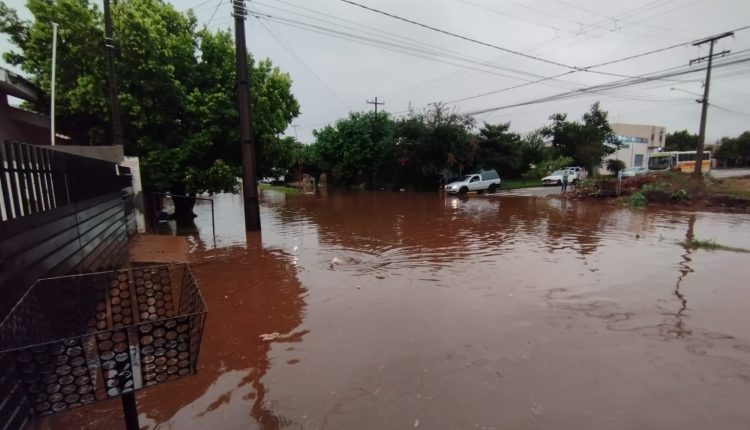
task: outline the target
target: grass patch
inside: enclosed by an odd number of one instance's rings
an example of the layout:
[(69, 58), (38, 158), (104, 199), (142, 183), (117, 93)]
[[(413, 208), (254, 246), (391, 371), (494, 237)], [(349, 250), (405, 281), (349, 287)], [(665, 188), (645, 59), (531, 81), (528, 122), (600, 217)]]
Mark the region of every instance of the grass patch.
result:
[(727, 251), (745, 253), (750, 253), (750, 250), (744, 248), (734, 247), (718, 244), (714, 240), (709, 240), (689, 239), (678, 243), (682, 246), (689, 249), (702, 249), (710, 251)]
[(537, 180), (513, 179), (503, 179), (501, 185), (501, 189), (509, 190), (510, 189), (515, 189), (535, 187), (542, 187), (541, 181)]
[(750, 177), (738, 177), (736, 178), (714, 179), (710, 180), (708, 185), (709, 191), (718, 194), (728, 195), (736, 198), (745, 199), (750, 199)]
[(302, 192), (299, 188), (295, 188), (291, 187), (275, 185), (265, 184), (259, 184), (258, 187), (262, 190), (270, 190), (280, 192), (287, 194), (299, 194)]

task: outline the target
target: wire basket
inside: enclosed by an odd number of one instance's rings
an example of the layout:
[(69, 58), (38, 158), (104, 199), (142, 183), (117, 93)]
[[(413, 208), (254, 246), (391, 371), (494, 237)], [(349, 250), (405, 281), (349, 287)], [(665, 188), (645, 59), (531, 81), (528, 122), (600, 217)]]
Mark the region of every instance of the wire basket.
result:
[(4, 388), (0, 394), (0, 419), (7, 423), (20, 416), (39, 416), (57, 412), (177, 379), (195, 373), (207, 308), (194, 277), (186, 264), (169, 264), (90, 274), (41, 279), (34, 284), (0, 325), (0, 379)]

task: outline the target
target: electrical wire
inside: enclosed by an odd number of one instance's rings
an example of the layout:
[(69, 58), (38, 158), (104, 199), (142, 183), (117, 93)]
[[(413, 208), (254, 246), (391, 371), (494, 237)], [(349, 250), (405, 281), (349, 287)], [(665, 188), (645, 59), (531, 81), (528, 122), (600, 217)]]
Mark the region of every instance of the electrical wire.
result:
[(484, 46), (499, 50), (508, 53), (545, 63), (554, 65), (572, 70), (578, 70), (577, 67), (538, 57), (493, 44), (481, 41), (465, 36), (454, 33), (409, 19), (402, 17), (349, 0), (339, 0), (345, 3), (349, 4), (395, 19), (433, 31), (457, 38)]
[(285, 49), (296, 61), (310, 72), (341, 104), (351, 111), (352, 107), (345, 101), (304, 61), (286, 44), (280, 36), (276, 34), (262, 20), (258, 20), (262, 27)]
[[(653, 74), (643, 75), (634, 79), (628, 79), (611, 83), (598, 85), (540, 98), (528, 101), (507, 105), (478, 110), (466, 113), (466, 115), (474, 115), (492, 111), (496, 111), (516, 107), (548, 102), (573, 97), (595, 93), (622, 87), (634, 85), (666, 77), (679, 76), (698, 72), (706, 70), (707, 66), (706, 67), (684, 70), (680, 70), (664, 73), (657, 75)], [(744, 56), (741, 58), (712, 65), (716, 69), (742, 63), (750, 62), (750, 56)]]
[(217, 4), (211, 16), (206, 25), (207, 28), (211, 23), (219, 8), (222, 4), (224, 0), (220, 0)]

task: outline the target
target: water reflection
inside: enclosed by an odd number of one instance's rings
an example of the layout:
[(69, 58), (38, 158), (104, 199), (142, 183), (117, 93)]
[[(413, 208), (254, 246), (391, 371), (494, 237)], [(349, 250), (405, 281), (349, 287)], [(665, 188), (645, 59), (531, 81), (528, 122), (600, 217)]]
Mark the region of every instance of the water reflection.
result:
[[(688, 250), (676, 243), (685, 237), (713, 238), (733, 246), (750, 246), (748, 217), (630, 209), (604, 203), (487, 196), (447, 197), (431, 194), (389, 193), (330, 193), (326, 195), (290, 195), (265, 191), (262, 196), (263, 233), (245, 235), (240, 198), (217, 196), (217, 249), (208, 244), (200, 215), (196, 220), (199, 234), (191, 236), (193, 268), (208, 300), (209, 311), (198, 376), (139, 393), (144, 428), (319, 428), (350, 429), (414, 428), (416, 421), (423, 428), (630, 428), (643, 422), (689, 429), (741, 428), (750, 418), (742, 403), (750, 394), (750, 345), (745, 331), (748, 324), (745, 256)], [(98, 410), (116, 427), (119, 404)], [(65, 421), (69, 428), (87, 428), (76, 421)]]
[(694, 239), (694, 229), (696, 218), (694, 214), (690, 214), (688, 221), (688, 226), (683, 247), (685, 252), (681, 255), (682, 261), (679, 262), (679, 275), (674, 290), (674, 294), (680, 303), (680, 307), (674, 315), (675, 319), (675, 324), (674, 328), (668, 332), (677, 337), (682, 338), (691, 334), (690, 330), (686, 328), (684, 319), (687, 308), (687, 302), (686, 295), (681, 290), (682, 283), (684, 279), (688, 274), (694, 271), (689, 265), (692, 260), (690, 257), (693, 251), (687, 244)]

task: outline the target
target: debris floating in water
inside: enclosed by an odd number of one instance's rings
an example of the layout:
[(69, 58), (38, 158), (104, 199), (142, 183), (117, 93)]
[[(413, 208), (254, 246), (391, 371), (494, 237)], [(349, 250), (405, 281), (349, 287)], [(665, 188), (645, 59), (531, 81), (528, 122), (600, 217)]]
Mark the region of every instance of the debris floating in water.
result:
[(266, 334), (262, 334), (258, 336), (264, 341), (270, 341), (275, 339), (280, 336), (280, 333), (276, 332), (272, 332), (274, 333)]

